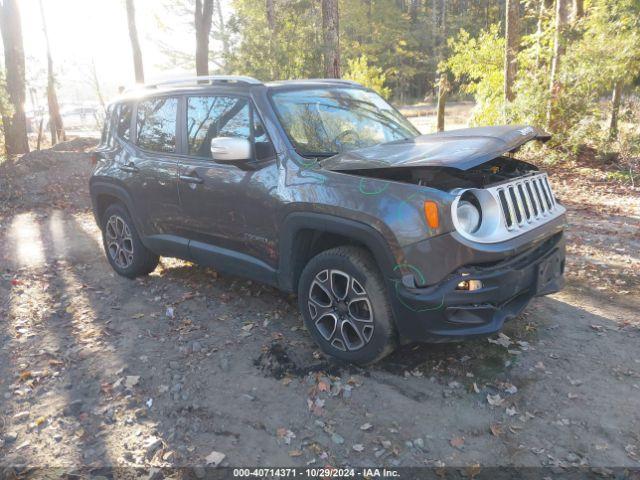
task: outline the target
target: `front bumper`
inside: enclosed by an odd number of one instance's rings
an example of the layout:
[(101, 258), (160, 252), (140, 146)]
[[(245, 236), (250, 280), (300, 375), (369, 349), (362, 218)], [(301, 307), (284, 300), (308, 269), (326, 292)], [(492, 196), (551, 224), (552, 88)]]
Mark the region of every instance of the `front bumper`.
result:
[[(396, 280), (390, 280), (389, 285), (398, 330), (403, 341), (417, 341), (438, 342), (491, 334), (501, 329), (505, 321), (519, 315), (533, 297), (558, 292), (564, 286), (565, 241), (561, 231), (534, 248), (494, 264), (462, 267), (439, 283), (426, 288), (411, 288)], [(473, 291), (455, 290), (461, 280), (481, 280), (483, 288)]]

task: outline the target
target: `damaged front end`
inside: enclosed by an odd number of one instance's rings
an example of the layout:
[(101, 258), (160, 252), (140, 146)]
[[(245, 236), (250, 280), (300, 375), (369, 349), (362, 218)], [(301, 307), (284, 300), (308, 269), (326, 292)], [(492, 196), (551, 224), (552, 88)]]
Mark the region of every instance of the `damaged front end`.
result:
[(454, 195), (450, 213), (453, 226), (460, 236), (474, 243), (489, 244), (503, 242), (532, 230), (564, 214), (565, 210), (555, 199), (546, 175), (533, 165), (512, 156), (523, 145), (532, 140), (548, 141), (549, 134), (532, 127), (516, 127), (502, 126), (464, 129), (417, 137), (356, 150), (332, 157), (321, 162), (323, 168), (363, 177), (413, 184), (441, 190)]

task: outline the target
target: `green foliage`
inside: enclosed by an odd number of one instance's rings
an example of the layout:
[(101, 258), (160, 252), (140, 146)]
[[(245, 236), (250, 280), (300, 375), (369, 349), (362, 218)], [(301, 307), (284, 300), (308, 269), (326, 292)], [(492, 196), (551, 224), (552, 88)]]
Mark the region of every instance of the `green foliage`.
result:
[(227, 68), (231, 73), (252, 75), (263, 80), (321, 77), (322, 67), (320, 43), (321, 33), (321, 18), (319, 4), (310, 0), (289, 0), (284, 8), (278, 2), (274, 2), (278, 7), (273, 32), (269, 27), (266, 14), (265, 3), (251, 0), (234, 0), (233, 5), (235, 13), (228, 26), (231, 34), (239, 35), (241, 40), (227, 60)]
[[(384, 76), (384, 85), (395, 100), (401, 103), (422, 99), (434, 91), (438, 60), (446, 57), (448, 47), (440, 22), (439, 2), (411, 2), (356, 0), (339, 0), (341, 65), (343, 74), (350, 75), (364, 66), (351, 63), (366, 55), (368, 68), (373, 66), (380, 70), (379, 74), (372, 71), (365, 75)], [(275, 28), (271, 29), (267, 21), (266, 2), (251, 0), (232, 0), (233, 15), (227, 26), (232, 43), (225, 67), (229, 73), (248, 74), (264, 80), (322, 77), (322, 35), (320, 2), (316, 0), (297, 0), (275, 1)], [(467, 2), (464, 7), (460, 0), (447, 0), (446, 29), (453, 31), (463, 27), (473, 35), (477, 33), (480, 25), (495, 23), (501, 17), (501, 7), (497, 1), (485, 6), (479, 2)]]
[(381, 68), (370, 65), (366, 55), (362, 55), (361, 57), (348, 60), (347, 63), (348, 64), (347, 71), (343, 78), (355, 81), (375, 91), (383, 97), (386, 98), (390, 97), (391, 92), (390, 88), (384, 86), (386, 79), (386, 75), (383, 73)]
[(442, 64), (442, 69), (448, 69), (461, 84), (462, 91), (473, 95), (476, 101), (471, 123), (475, 125), (492, 125), (504, 122), (502, 97), (503, 90), (504, 39), (500, 34), (499, 25), (493, 25), (487, 30), (482, 30), (477, 38), (472, 38), (467, 31), (461, 29), (456, 39), (449, 40), (449, 46), (453, 54)]
[[(555, 144), (562, 144), (564, 151), (578, 152), (585, 143), (600, 152), (617, 151), (628, 157), (640, 156), (640, 146), (629, 140), (640, 137), (639, 123), (620, 114), (618, 139), (611, 141), (608, 127), (611, 116), (610, 98), (614, 85), (620, 81), (628, 94), (640, 81), (640, 0), (592, 0), (586, 3), (586, 13), (581, 19), (572, 21), (563, 37), (565, 52), (561, 58), (558, 80), (560, 85), (554, 106), (558, 121), (554, 123)], [(473, 95), (476, 103), (471, 124), (522, 123), (545, 126), (550, 98), (550, 66), (552, 61), (555, 26), (555, 17), (552, 9), (548, 9), (542, 18), (537, 18), (539, 10), (534, 13), (536, 28), (524, 29), (518, 56), (518, 73), (514, 88), (516, 99), (505, 106), (503, 95), (504, 37), (499, 25), (493, 25), (474, 36), (462, 29), (454, 39), (449, 40), (450, 57), (441, 64), (454, 76), (462, 91)], [(531, 9), (532, 4), (525, 4), (525, 12)]]

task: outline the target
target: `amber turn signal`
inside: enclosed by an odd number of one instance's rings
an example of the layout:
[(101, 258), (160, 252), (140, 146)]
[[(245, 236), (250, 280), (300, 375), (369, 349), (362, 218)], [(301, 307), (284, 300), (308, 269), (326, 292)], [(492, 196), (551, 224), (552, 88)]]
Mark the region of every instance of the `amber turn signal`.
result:
[(425, 201), (424, 204), (425, 217), (430, 228), (435, 229), (439, 227), (439, 222), (438, 207), (436, 202), (432, 201)]

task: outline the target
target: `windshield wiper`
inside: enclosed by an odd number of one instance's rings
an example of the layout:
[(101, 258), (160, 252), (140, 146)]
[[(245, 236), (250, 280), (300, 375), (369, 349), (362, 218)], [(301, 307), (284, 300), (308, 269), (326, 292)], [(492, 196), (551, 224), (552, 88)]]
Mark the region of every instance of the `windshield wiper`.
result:
[(303, 152), (297, 152), (304, 157), (311, 158), (326, 158), (334, 156), (338, 154), (340, 152), (307, 152), (301, 153)]

